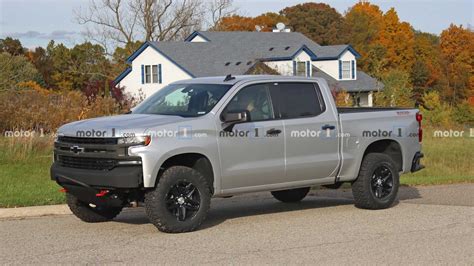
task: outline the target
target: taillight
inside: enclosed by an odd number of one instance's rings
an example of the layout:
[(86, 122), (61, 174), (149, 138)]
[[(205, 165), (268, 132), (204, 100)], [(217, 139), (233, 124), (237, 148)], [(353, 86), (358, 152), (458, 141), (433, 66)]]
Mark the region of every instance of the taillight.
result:
[(418, 135), (419, 141), (421, 144), (423, 136), (422, 123), (422, 115), (419, 111), (416, 115), (416, 121), (418, 121), (418, 127), (419, 125), (418, 131)]

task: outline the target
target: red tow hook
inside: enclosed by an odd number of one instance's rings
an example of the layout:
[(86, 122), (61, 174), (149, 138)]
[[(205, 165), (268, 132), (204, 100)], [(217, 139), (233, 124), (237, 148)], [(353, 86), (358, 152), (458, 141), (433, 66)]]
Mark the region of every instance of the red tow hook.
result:
[(95, 195), (98, 197), (102, 197), (106, 195), (108, 192), (109, 194), (109, 190), (101, 190), (100, 192)]

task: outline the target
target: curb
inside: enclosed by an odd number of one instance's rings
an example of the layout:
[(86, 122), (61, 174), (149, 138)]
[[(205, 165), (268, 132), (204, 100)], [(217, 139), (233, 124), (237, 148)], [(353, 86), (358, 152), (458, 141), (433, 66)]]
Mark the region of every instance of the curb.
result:
[(33, 217), (37, 217), (55, 215), (66, 215), (71, 214), (71, 212), (66, 204), (61, 205), (37, 206), (30, 207), (8, 208), (0, 208), (0, 219), (5, 219)]

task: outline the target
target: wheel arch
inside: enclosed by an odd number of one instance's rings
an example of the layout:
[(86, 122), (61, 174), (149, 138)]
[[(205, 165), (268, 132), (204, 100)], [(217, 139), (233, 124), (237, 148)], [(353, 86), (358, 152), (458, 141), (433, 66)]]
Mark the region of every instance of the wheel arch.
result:
[(364, 152), (364, 154), (362, 160), (366, 157), (367, 154), (372, 153), (382, 153), (388, 155), (396, 164), (397, 168), (399, 171), (403, 171), (403, 160), (402, 147), (398, 141), (391, 139), (381, 139), (383, 140), (378, 140), (368, 145)]
[(211, 162), (208, 157), (201, 153), (192, 152), (190, 153), (184, 153), (176, 154), (166, 159), (161, 165), (159, 169), (158, 174), (155, 181), (155, 187), (159, 180), (162, 173), (168, 168), (172, 166), (186, 166), (194, 169), (200, 172), (206, 179), (210, 188), (212, 194), (214, 194), (214, 187), (215, 179), (214, 170)]

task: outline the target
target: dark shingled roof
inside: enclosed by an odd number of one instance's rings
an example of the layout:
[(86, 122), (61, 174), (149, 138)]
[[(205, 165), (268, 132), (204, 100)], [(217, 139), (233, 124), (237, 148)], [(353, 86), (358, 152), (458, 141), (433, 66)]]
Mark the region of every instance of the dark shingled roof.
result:
[(197, 77), (220, 75), (225, 75), (231, 73), (236, 75), (243, 74), (261, 59), (270, 60), (285, 58), (290, 58), (305, 46), (319, 58), (338, 57), (349, 45), (320, 46), (302, 34), (294, 32), (196, 32), (201, 36), (205, 37), (210, 42), (150, 42), (150, 44), (160, 51), (164, 53), (174, 61)]
[[(349, 50), (359, 56), (349, 45), (343, 45), (321, 46), (299, 32), (216, 32), (196, 31), (183, 42), (151, 42), (147, 43), (173, 61), (194, 77), (219, 76), (224, 76), (228, 74), (241, 75), (246, 73), (259, 62), (277, 60), (291, 60), (301, 49), (305, 49), (314, 60), (323, 59), (337, 59), (344, 51)], [(339, 84), (344, 85), (347, 91), (365, 91), (374, 90), (376, 80), (358, 70), (358, 76), (356, 81), (337, 81), (318, 69), (315, 73), (328, 80), (335, 81)], [(208, 42), (189, 42), (192, 37), (197, 35), (203, 37)]]

